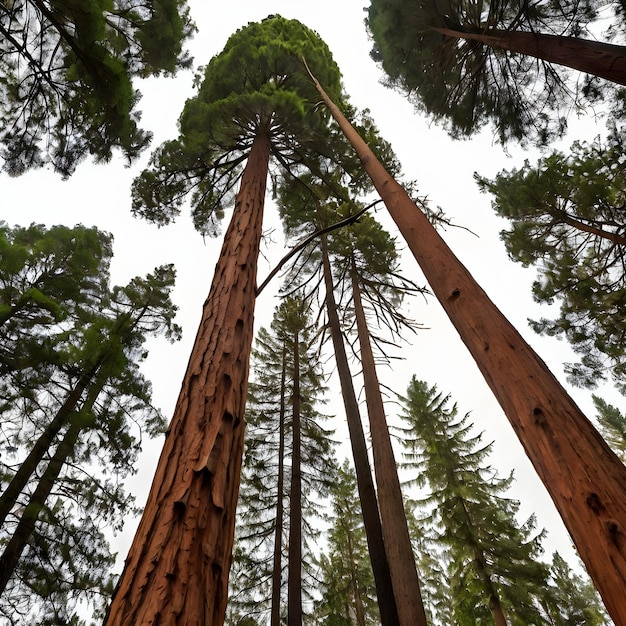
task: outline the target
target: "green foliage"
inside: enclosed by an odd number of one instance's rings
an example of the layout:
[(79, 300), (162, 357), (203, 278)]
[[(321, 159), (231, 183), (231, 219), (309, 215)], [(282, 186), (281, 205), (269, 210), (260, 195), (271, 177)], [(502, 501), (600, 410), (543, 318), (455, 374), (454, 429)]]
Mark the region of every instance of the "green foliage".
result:
[(230, 37), (223, 51), (210, 61), (198, 83), (198, 94), (187, 101), (180, 118), (180, 137), (164, 144), (152, 155), (149, 168), (136, 179), (133, 188), (133, 212), (159, 224), (168, 224), (179, 214), (186, 196), (190, 194), (195, 227), (204, 234), (214, 234), (226, 208), (232, 204), (234, 187), (242, 173), (248, 152), (258, 133), (269, 133), (272, 154), (283, 167), (294, 161), (301, 161), (306, 148), (323, 150), (323, 137), (327, 134), (328, 114), (317, 106), (318, 95), (303, 65), (303, 56), (334, 98), (340, 95), (340, 73), (327, 47), (315, 33), (297, 21), (273, 15), (258, 23), (250, 23)]
[(491, 609), (497, 598), (511, 624), (549, 624), (541, 615), (539, 605), (547, 580), (547, 567), (536, 559), (543, 552), (540, 543), (542, 533), (533, 536), (535, 522), (533, 516), (520, 526), (515, 520), (520, 504), (501, 495), (508, 487), (514, 478), (501, 479), (485, 461), (492, 444), (483, 445), (481, 435), (472, 435), (467, 415), (459, 419), (456, 405), (448, 406), (449, 397), (413, 377), (403, 401), (407, 426), (401, 429), (402, 442), (406, 449), (407, 467), (417, 472), (412, 482), (429, 489), (429, 494), (418, 503), (429, 511), (421, 517), (420, 522), (429, 532), (431, 539), (443, 550), (448, 566), (450, 596), (455, 623), (465, 626), (492, 622)]
[(597, 412), (597, 417), (603, 437), (611, 447), (620, 457), (626, 463), (626, 416), (618, 408), (595, 395), (592, 395), (595, 408)]
[[(247, 427), (242, 476), (238, 506), (233, 570), (230, 599), (231, 607), (243, 615), (266, 616), (270, 609), (272, 568), (285, 566), (274, 562), (274, 543), (280, 501), (284, 512), (289, 510), (290, 486), (287, 476), (292, 456), (291, 448), (294, 382), (294, 336), (298, 333), (300, 364), (299, 372), (301, 436), (302, 504), (304, 551), (303, 593), (316, 588), (313, 573), (314, 557), (308, 543), (319, 535), (311, 521), (320, 515), (319, 499), (327, 494), (334, 477), (332, 432), (319, 425), (325, 417), (316, 408), (322, 403), (325, 390), (316, 332), (305, 303), (300, 298), (288, 298), (276, 309), (270, 330), (260, 328), (253, 352), (253, 379), (250, 384), (246, 412)], [(280, 527), (282, 562), (286, 564), (288, 516), (285, 512)]]
[[(544, 145), (565, 131), (567, 114), (577, 102), (576, 93), (563, 79), (564, 69), (534, 58), (488, 47), (474, 40), (445, 36), (433, 29), (442, 28), (464, 33), (480, 33), (488, 29), (537, 32), (578, 37), (584, 34), (597, 16), (598, 2), (582, 1), (520, 3), (507, 0), (476, 2), (469, 0), (442, 0), (406, 2), (402, 0), (371, 0), (366, 22), (374, 41), (371, 57), (381, 64), (386, 74), (388, 86), (405, 93), (420, 112), (424, 112), (443, 125), (455, 137), (472, 135), (491, 123), (500, 142), (533, 140)], [(602, 98), (604, 86), (590, 78), (581, 91), (590, 98)]]
[[(174, 341), (181, 331), (173, 321), (176, 310), (169, 297), (176, 277), (172, 265), (161, 267), (145, 277), (137, 277), (124, 286), (108, 286), (108, 269), (111, 256), (111, 237), (94, 229), (34, 226), (10, 228), (4, 224), (0, 230), (0, 298), (6, 313), (0, 324), (0, 410), (3, 414), (0, 435), (0, 507), (1, 513), (0, 554), (3, 559), (10, 541), (26, 513), (35, 515), (34, 530), (30, 532), (0, 603), (0, 616), (9, 619), (19, 615), (23, 623), (79, 623), (75, 607), (84, 602), (99, 616), (114, 586), (110, 570), (114, 560), (105, 535), (105, 527), (119, 531), (128, 515), (136, 512), (132, 498), (124, 492), (123, 479), (134, 470), (143, 435), (160, 435), (165, 425), (161, 413), (151, 405), (151, 386), (138, 369), (146, 354), (146, 337), (163, 334)], [(47, 471), (54, 481), (44, 501), (32, 500)], [(50, 474), (53, 459), (62, 464), (59, 472)]]
[(367, 625), (379, 624), (380, 620), (376, 599), (376, 592), (359, 501), (354, 471), (345, 460), (343, 466), (337, 469), (336, 478), (330, 490), (332, 509), (330, 517), (330, 528), (326, 536), (329, 544), (320, 557), (321, 598), (316, 604), (315, 615), (318, 623), (328, 626), (349, 626), (360, 623), (355, 619), (360, 610)]
[(572, 381), (579, 385), (593, 386), (609, 374), (623, 391), (626, 379), (626, 361), (624, 357), (626, 278), (623, 255), (626, 248), (626, 225), (623, 216), (625, 202), (626, 170), (622, 132), (614, 130), (605, 142), (575, 142), (568, 155), (556, 151), (532, 166), (527, 160), (520, 170), (502, 171), (492, 181), (476, 175), (481, 190), (494, 194), (492, 205), (498, 214), (510, 220), (511, 226), (500, 234), (510, 257), (526, 266), (536, 265), (539, 277), (533, 286), (533, 296), (539, 303), (561, 302), (557, 319), (541, 319), (530, 323), (537, 332), (566, 337), (576, 352), (582, 355), (581, 362), (567, 367)]
[(18, 176), (30, 168), (51, 164), (57, 172), (68, 177), (82, 158), (89, 154), (99, 161), (110, 159), (114, 148), (120, 148), (130, 161), (149, 143), (150, 135), (139, 128), (136, 107), (139, 96), (132, 85), (132, 77), (173, 73), (191, 62), (182, 51), (183, 42), (194, 32), (185, 0), (152, 0), (141, 3), (130, 3), (120, 0), (99, 0), (86, 3), (79, 0), (26, 0), (4, 4), (0, 9), (0, 137), (4, 170)]

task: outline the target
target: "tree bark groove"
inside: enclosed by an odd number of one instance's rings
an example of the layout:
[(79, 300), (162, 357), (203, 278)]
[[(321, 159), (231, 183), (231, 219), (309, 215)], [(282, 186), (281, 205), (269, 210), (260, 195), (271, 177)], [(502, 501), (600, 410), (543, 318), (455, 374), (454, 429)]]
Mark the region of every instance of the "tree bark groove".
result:
[(626, 624), (626, 468), (570, 397), (544, 363), (493, 303), (450, 249), (404, 190), (377, 160), (371, 151), (315, 80), (320, 93), (338, 124), (351, 142), (430, 285), (503, 409), (542, 481), (550, 494), (615, 624), (619, 626)]
[(243, 447), (245, 398), (252, 340), (256, 274), (269, 156), (270, 141), (267, 132), (260, 131), (253, 143), (212, 283), (173, 417), (169, 428), (145, 509), (105, 622), (106, 626), (217, 626), (223, 623), (226, 607), (228, 578), (234, 535), (234, 525)]

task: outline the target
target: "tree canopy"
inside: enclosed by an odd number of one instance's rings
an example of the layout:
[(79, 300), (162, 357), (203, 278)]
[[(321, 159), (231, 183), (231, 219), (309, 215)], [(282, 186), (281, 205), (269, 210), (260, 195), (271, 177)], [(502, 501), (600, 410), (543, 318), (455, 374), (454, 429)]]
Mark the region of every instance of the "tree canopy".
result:
[[(494, 48), (472, 39), (458, 39), (465, 34), (478, 34), (490, 31), (545, 33), (577, 37), (585, 35), (598, 16), (600, 2), (582, 1), (518, 3), (507, 0), (484, 2), (438, 0), (407, 3), (400, 0), (371, 0), (366, 22), (374, 41), (371, 56), (385, 69), (387, 85), (405, 93), (420, 112), (424, 112), (443, 124), (454, 137), (470, 136), (491, 122), (500, 142), (505, 143), (511, 139), (523, 142), (531, 140), (544, 144), (565, 131), (567, 115), (583, 98), (599, 99), (604, 89), (603, 81), (587, 77), (579, 90), (567, 80), (565, 68), (532, 57)], [(622, 24), (621, 4), (617, 9), (616, 23)], [(440, 29), (448, 30), (452, 36), (443, 35)]]
[(128, 160), (134, 159), (150, 140), (150, 134), (138, 127), (139, 115), (136, 106), (140, 96), (132, 84), (132, 78), (166, 73), (173, 74), (178, 68), (189, 67), (191, 61), (183, 50), (184, 43), (194, 30), (185, 0), (147, 0), (141, 3), (124, 0), (102, 0), (86, 3), (79, 0), (17, 0), (0, 4), (0, 155), (4, 161), (3, 169), (13, 175), (19, 175), (31, 168), (50, 165), (63, 176), (69, 176), (83, 157), (89, 154), (99, 161), (110, 160), (113, 148), (120, 148)]

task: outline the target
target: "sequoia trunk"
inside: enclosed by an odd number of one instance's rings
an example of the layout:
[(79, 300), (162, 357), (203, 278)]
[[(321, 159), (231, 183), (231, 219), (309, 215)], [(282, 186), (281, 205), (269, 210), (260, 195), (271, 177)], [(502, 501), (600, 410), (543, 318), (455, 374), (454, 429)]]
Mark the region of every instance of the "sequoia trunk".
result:
[(509, 420), (555, 504), (612, 618), (617, 625), (626, 625), (626, 595), (623, 590), (626, 579), (626, 468), (537, 355), (488, 297), (453, 253), (405, 191), (386, 171), (362, 139), (315, 81), (332, 114), (352, 144), (438, 299), (470, 352)]
[(373, 353), (355, 265), (353, 260), (350, 272), (357, 329), (360, 350), (366, 401), (370, 427), (374, 465), (384, 544), (390, 571), (394, 595), (398, 612), (399, 621), (402, 626), (426, 626), (427, 622), (406, 518), (398, 473), (390, 437)]
[(377, 499), (370, 468), (366, 442), (361, 421), (358, 404), (343, 340), (336, 304), (333, 293), (334, 288), (326, 240), (326, 235), (321, 236), (323, 270), (326, 290), (326, 307), (337, 367), (347, 419), (365, 531), (376, 588), (382, 626), (390, 626), (399, 624), (398, 613), (393, 592), (388, 562), (384, 547), (382, 530)]
[(512, 31), (493, 29), (478, 33), (464, 32), (442, 28), (433, 28), (438, 32), (450, 37), (474, 40), (491, 47), (507, 50), (541, 59), (548, 62), (565, 66), (606, 79), (618, 84), (626, 85), (626, 47), (607, 43), (573, 37), (521, 31)]
[(106, 626), (137, 626), (157, 623), (161, 626), (222, 626), (225, 614), (228, 578), (234, 535), (235, 511), (239, 486), (244, 430), (243, 421), (252, 338), (256, 274), (268, 167), (270, 142), (267, 129), (261, 129), (253, 142), (213, 280), (172, 420), (168, 430), (147, 503), (105, 622)]

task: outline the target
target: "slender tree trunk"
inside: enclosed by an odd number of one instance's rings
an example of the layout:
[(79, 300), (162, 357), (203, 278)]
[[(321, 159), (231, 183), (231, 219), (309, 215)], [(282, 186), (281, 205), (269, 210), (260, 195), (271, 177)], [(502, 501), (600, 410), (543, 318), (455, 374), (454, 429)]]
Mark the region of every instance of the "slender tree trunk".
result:
[[(29, 541), (46, 501), (53, 489), (65, 463), (72, 453), (81, 432), (87, 428), (79, 423), (72, 422), (63, 436), (23, 510), (22, 514), (10, 539), (0, 557), (0, 595), (3, 593)], [(91, 411), (100, 390), (99, 388), (94, 394), (93, 392), (83, 406), (83, 411)]]
[[(95, 368), (88, 372), (84, 372), (68, 395), (60, 408), (41, 434), (3, 492), (0, 496), (0, 527), (4, 524), (8, 515), (16, 503), (19, 496), (24, 490), (38, 466), (52, 446), (57, 435), (67, 423), (68, 418), (77, 406), (85, 390), (95, 375)], [(102, 390), (104, 383), (98, 385), (97, 394)]]
[(442, 28), (433, 28), (445, 36), (463, 39), (475, 40), (488, 46), (526, 55), (571, 68), (606, 79), (618, 84), (626, 85), (626, 47), (607, 43), (573, 37), (539, 33), (493, 29), (478, 33), (464, 32)]
[(326, 305), (338, 372), (347, 419), (365, 530), (376, 588), (382, 626), (399, 625), (398, 614), (387, 559), (385, 552), (377, 499), (368, 458), (366, 442), (359, 411), (358, 404), (343, 340), (334, 294), (334, 287), (326, 240), (326, 235), (321, 236), (323, 270), (326, 290)]
[(171, 424), (168, 431), (146, 506), (105, 621), (108, 626), (136, 626), (152, 624), (162, 626), (221, 626), (225, 616), (229, 567), (231, 563), (236, 505), (239, 486), (244, 430), (243, 422), (253, 327), (255, 284), (270, 147), (267, 128), (260, 130), (252, 146), (214, 277)]
[(508, 622), (503, 611), (499, 596), (494, 586), (493, 582), (489, 573), (486, 569), (484, 553), (476, 547), (474, 551), (475, 556), (474, 560), (480, 577), (482, 580), (488, 595), (489, 601), (489, 607), (492, 613), (495, 626), (508, 626)]
[(374, 465), (384, 544), (387, 556), (400, 625), (405, 626), (427, 626), (426, 616), (421, 595), (420, 586), (406, 518), (398, 473), (389, 432), (372, 348), (355, 265), (353, 259), (350, 272), (366, 400), (369, 419)]
[(357, 626), (366, 626), (364, 608), (356, 570), (356, 561), (352, 539), (352, 532), (350, 528), (344, 526), (344, 531), (346, 534), (348, 553), (350, 561), (350, 570), (351, 582), (355, 606), (355, 614)]
[(621, 626), (626, 624), (626, 468), (569, 396), (544, 363), (491, 301), (402, 188), (385, 170), (338, 109), (315, 81), (332, 114), (352, 144), (438, 299), (467, 347), (503, 409), (553, 500), (615, 624)]
[(284, 492), (284, 465), (285, 443), (285, 421), (286, 367), (286, 346), (283, 346), (281, 380), (281, 391), (279, 417), (279, 437), (277, 491), (277, 499), (274, 546), (273, 556), (271, 610), (271, 617), (270, 626), (280, 626), (280, 605), (282, 574), (282, 547), (284, 506), (283, 502)]
[(292, 446), (290, 500), (288, 580), (288, 615), (287, 622), (288, 626), (302, 626), (302, 595), (301, 591), (302, 553), (302, 497), (301, 474), (301, 420), (299, 344), (299, 334), (296, 330), (294, 334), (294, 364), (292, 407)]

